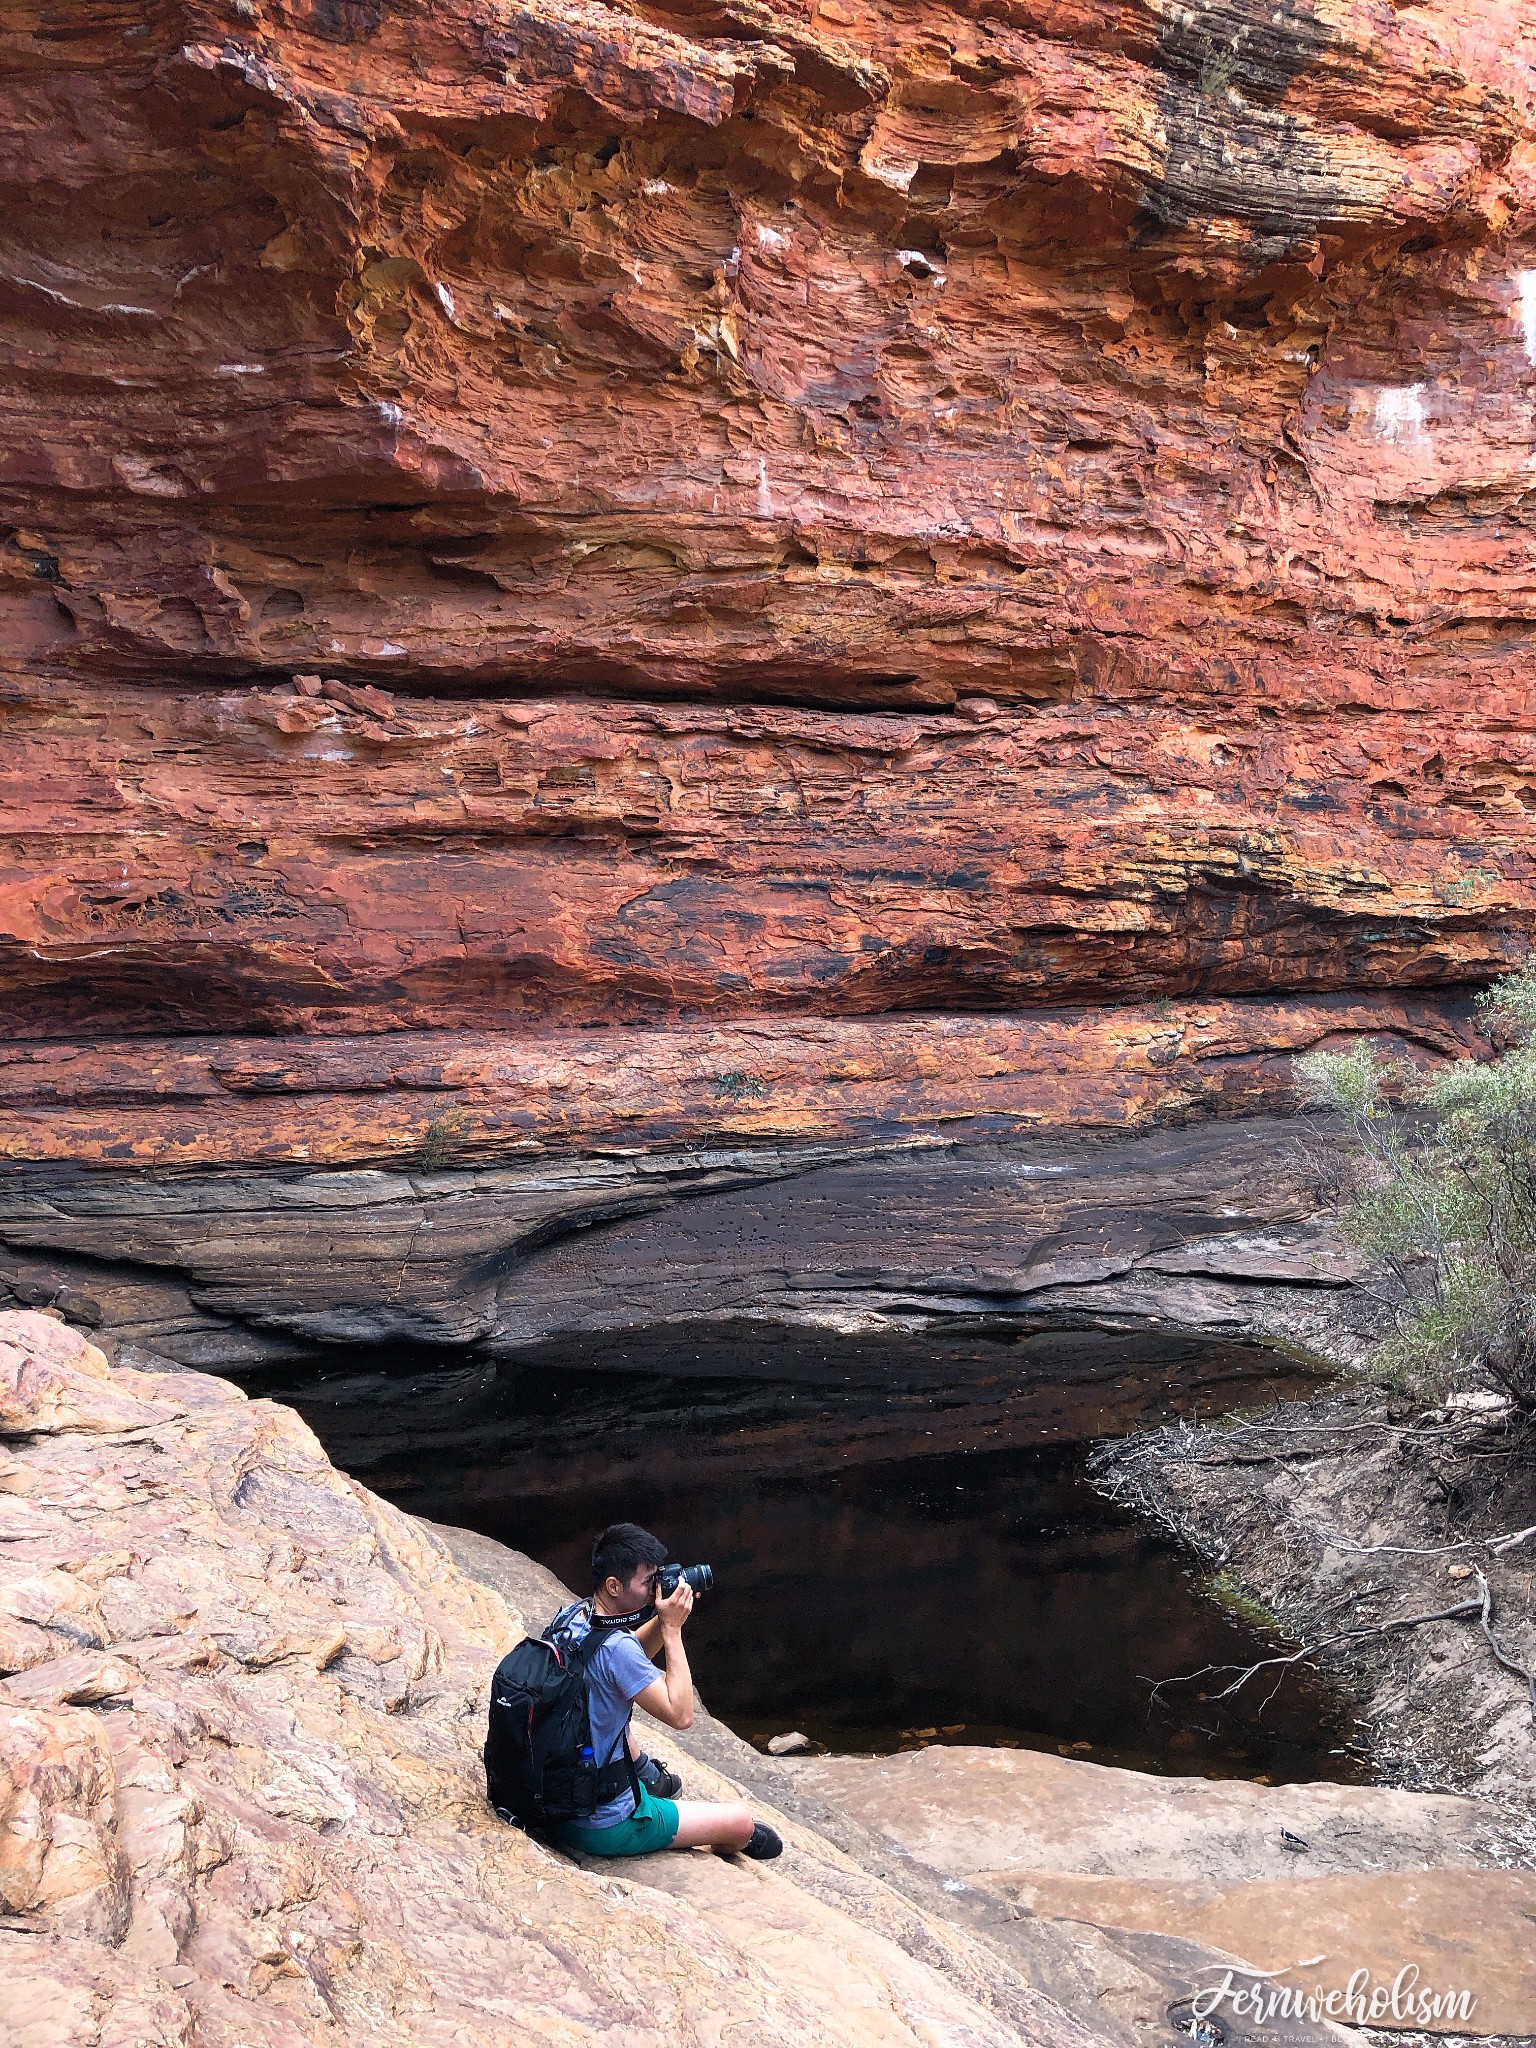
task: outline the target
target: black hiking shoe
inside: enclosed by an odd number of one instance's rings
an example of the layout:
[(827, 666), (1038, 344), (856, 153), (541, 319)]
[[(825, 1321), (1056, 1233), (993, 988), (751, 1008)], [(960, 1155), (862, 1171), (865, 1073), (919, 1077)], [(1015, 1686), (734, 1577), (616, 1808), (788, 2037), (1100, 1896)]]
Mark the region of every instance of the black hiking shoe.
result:
[(654, 1797), (675, 1800), (682, 1789), (682, 1781), (679, 1775), (656, 1760), (643, 1755), (635, 1759), (636, 1774), (640, 1781)]
[(758, 1821), (754, 1826), (752, 1835), (739, 1853), (754, 1860), (771, 1860), (782, 1854), (783, 1844), (775, 1830)]

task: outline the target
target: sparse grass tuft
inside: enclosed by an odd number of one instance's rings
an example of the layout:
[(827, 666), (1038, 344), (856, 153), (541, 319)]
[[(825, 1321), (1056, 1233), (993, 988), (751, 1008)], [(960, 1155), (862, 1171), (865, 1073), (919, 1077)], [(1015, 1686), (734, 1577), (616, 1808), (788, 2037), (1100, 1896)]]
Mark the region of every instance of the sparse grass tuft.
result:
[(1496, 984), (1479, 1000), (1500, 1055), (1450, 1062), (1425, 1077), (1362, 1040), (1345, 1053), (1314, 1053), (1296, 1063), (1303, 1098), (1340, 1115), (1353, 1141), (1351, 1158), (1334, 1193), (1346, 1233), (1380, 1266), (1389, 1328), (1369, 1362), (1381, 1383), (1416, 1400), (1442, 1404), (1451, 1393), (1478, 1389), (1502, 1395), (1522, 1422), (1536, 1422), (1536, 965), (1529, 965)]
[(430, 1122), (423, 1136), (418, 1153), (421, 1168), (427, 1172), (441, 1171), (464, 1146), (473, 1130), (473, 1118), (461, 1107), (455, 1104)]
[(1277, 1636), (1284, 1633), (1279, 1617), (1261, 1601), (1246, 1592), (1234, 1578), (1225, 1573), (1217, 1573), (1210, 1578), (1205, 1589), (1209, 1598), (1233, 1617), (1253, 1627)]
[(713, 1091), (717, 1099), (736, 1101), (765, 1098), (769, 1092), (767, 1080), (762, 1076), (751, 1072), (733, 1071), (714, 1077)]

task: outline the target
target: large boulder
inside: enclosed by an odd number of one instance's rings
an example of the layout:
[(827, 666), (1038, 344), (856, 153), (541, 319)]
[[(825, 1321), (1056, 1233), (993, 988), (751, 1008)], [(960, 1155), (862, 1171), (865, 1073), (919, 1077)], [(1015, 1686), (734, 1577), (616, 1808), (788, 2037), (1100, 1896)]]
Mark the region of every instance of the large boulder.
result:
[[(498, 1594), (462, 1573), (439, 1538), (337, 1473), (296, 1415), (194, 1372), (156, 1378), (109, 1366), (87, 1341), (48, 1317), (0, 1314), (0, 1350), (13, 1392), (0, 1437), (0, 1847), (0, 1958), (9, 2039), (22, 2048), (278, 2048), (622, 2040), (628, 2048), (685, 2048), (735, 2037), (786, 2048), (927, 2048), (936, 2037), (991, 2048), (1091, 2048), (1092, 2032), (1037, 1994), (995, 1949), (923, 1912), (806, 1825), (779, 1814), (787, 1853), (772, 1867), (690, 1852), (633, 1864), (585, 1867), (501, 1824), (486, 1803), (479, 1754), (489, 1673), (523, 1625)], [(732, 1797), (730, 1779), (690, 1759), (690, 1791)]]

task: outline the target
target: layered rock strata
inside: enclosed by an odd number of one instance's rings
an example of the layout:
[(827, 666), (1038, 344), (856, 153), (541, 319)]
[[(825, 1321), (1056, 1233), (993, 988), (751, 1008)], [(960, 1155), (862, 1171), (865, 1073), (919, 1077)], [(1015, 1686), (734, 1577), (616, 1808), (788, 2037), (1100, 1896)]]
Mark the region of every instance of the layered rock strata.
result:
[(1057, 1133), (989, 1145), (852, 1148), (759, 1145), (530, 1161), (474, 1170), (124, 1175), (18, 1173), (0, 1185), (0, 1285), (11, 1303), (59, 1307), (106, 1338), (189, 1364), (235, 1369), (318, 1345), (420, 1342), (446, 1357), (468, 1345), (501, 1355), (555, 1336), (740, 1319), (818, 1325), (831, 1331), (1151, 1321), (1215, 1335), (1275, 1337), (1336, 1359), (1349, 1357), (1371, 1305), (1354, 1297), (1360, 1262), (1315, 1213), (1314, 1168), (1289, 1121), (1259, 1118), (1125, 1138)]
[(37, 664), (64, 675), (198, 680), (312, 669), (497, 695), (508, 681), (655, 694), (951, 704), (960, 692), (1049, 706), (1075, 694), (1246, 714), (1507, 707), (1532, 681), (1522, 523), (1529, 439), (1532, 32), (1521, 8), (1495, 0), (1388, 15), (1347, 3), (1015, 9), (711, 0), (675, 10), (551, 0), (521, 10), (326, 0), (169, 0), (134, 19), (64, 5), (13, 25), (2, 168), (15, 202), (5, 290), (16, 381), (5, 475), (15, 519), (8, 597), (13, 634)]
[[(1389, 12), (1353, 3), (961, 7), (934, 0), (689, 0), (689, 4), (170, 0), (129, 15), (62, 4), (11, 21), (0, 123), (0, 352), (0, 711), (8, 738), (0, 855), (0, 1013), (12, 1040), (49, 1042), (11, 1089), (10, 1158), (376, 1159), (425, 1140), (444, 1030), (478, 1033), (461, 1109), (483, 1144), (606, 1133), (627, 1107), (566, 1112), (557, 1082), (575, 1026), (627, 1022), (659, 1036), (607, 1052), (659, 1129), (781, 1136), (949, 1115), (1075, 1115), (1099, 1102), (1095, 1056), (1029, 1077), (1040, 1006), (1265, 997), (1218, 1030), (1239, 1060), (1307, 1041), (1329, 996), (1395, 1030), (1519, 957), (1531, 926), (1533, 612), (1529, 502), (1536, 325), (1532, 24), (1510, 0)], [(1129, 1091), (1143, 1110), (1212, 1091), (1178, 1063)], [(939, 1077), (915, 1053), (910, 1013), (942, 1019)], [(316, 1032), (345, 1102), (298, 1081)], [(858, 1106), (827, 1081), (850, 1055), (869, 1081)], [(295, 1044), (182, 1048), (183, 1033)], [(358, 1050), (357, 1037), (406, 1031), (430, 1040)]]
[[(570, 701), (411, 703), (348, 687), (344, 701), (259, 688), (203, 690), (31, 682), (8, 691), (1, 1013), (28, 1037), (168, 1032), (341, 1032), (730, 1020), (995, 1011), (1163, 997), (1444, 989), (1486, 978), (1517, 959), (1533, 905), (1529, 814), (1536, 783), (1525, 700), (1291, 717), (1233, 730), (1236, 707), (1075, 694), (1068, 702), (966, 718)], [(1433, 744), (1439, 781), (1426, 785), (1418, 757)]]
[(29, 1042), (0, 1047), (0, 1161), (137, 1170), (389, 1166), (419, 1179), (501, 1158), (660, 1151), (681, 1145), (782, 1151), (811, 1163), (820, 1150), (890, 1150), (943, 1136), (973, 1142), (1056, 1128), (1121, 1131), (1215, 1114), (1250, 1114), (1292, 1106), (1292, 1057), (1368, 1035), (1385, 1054), (1421, 1065), (1483, 1049), (1470, 1004), (1391, 995), (1187, 1002), (987, 1017), (957, 1015), (870, 1019), (757, 1018), (736, 1024), (635, 1028), (622, 1031), (404, 1032), (355, 1037), (240, 1036)]

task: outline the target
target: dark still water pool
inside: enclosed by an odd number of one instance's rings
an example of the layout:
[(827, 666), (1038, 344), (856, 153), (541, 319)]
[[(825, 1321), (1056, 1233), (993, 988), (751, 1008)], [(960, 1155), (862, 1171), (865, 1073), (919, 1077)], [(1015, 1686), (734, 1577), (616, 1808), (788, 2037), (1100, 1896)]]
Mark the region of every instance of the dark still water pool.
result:
[(796, 1729), (837, 1751), (884, 1751), (935, 1739), (1044, 1747), (1164, 1772), (1357, 1778), (1348, 1708), (1302, 1673), (1232, 1709), (1184, 1685), (1154, 1699), (1152, 1683), (1209, 1663), (1248, 1663), (1272, 1644), (1213, 1598), (1197, 1565), (1168, 1538), (1101, 1498), (1083, 1474), (1090, 1443), (1173, 1415), (1257, 1408), (1316, 1385), (1274, 1354), (1237, 1346), (1074, 1331), (1018, 1339), (849, 1337), (713, 1327), (560, 1341), (506, 1362), (443, 1367), (417, 1356), (345, 1356), (268, 1376), (250, 1388), (298, 1407), (338, 1464), (405, 1509), (478, 1531), (532, 1555), (584, 1592), (591, 1538), (608, 1520), (634, 1519), (655, 1530), (678, 1560), (713, 1564), (717, 1582), (689, 1622), (689, 1654), (702, 1699), (748, 1740)]

